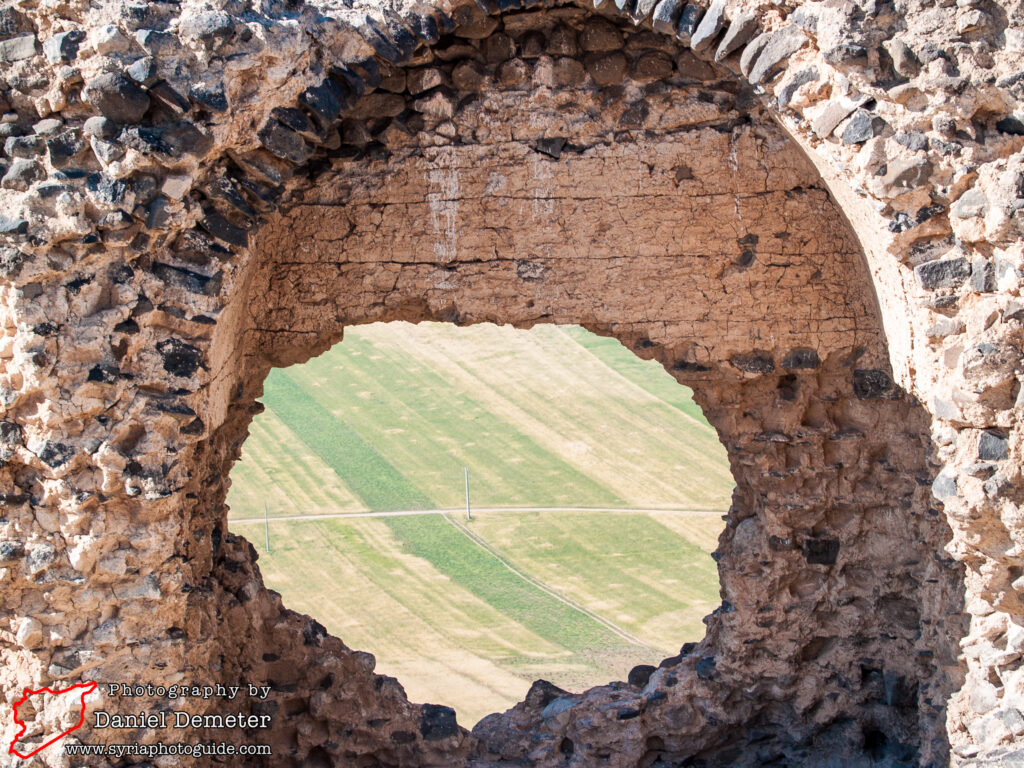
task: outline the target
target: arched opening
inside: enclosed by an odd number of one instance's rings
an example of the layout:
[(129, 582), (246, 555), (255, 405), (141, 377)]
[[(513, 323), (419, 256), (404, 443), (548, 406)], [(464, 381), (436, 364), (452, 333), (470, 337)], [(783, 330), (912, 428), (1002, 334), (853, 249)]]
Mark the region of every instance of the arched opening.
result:
[[(315, 177), (292, 181), (290, 201), (261, 227), (247, 270), (234, 276), (240, 292), (221, 347), (224, 423), (212, 447), (222, 467), (234, 460), (267, 372), (310, 359), (339, 341), (345, 328), (378, 321), (581, 325), (663, 365), (676, 380), (691, 387), (726, 449), (737, 486), (717, 553), (723, 601), (707, 618), (708, 635), (637, 684), (610, 684), (569, 696), (536, 684), (519, 705), (462, 733), (443, 707), (410, 707), (401, 691), (309, 618), (285, 612), (276, 597), (259, 592), (253, 565), (214, 568), (223, 584), (255, 593), (257, 621), (244, 638), (221, 636), (234, 668), (274, 680), (292, 718), (275, 736), (298, 759), (330, 736), (337, 752), (408, 764), (442, 764), (476, 749), (507, 760), (562, 761), (703, 759), (721, 765), (745, 753), (798, 762), (824, 749), (849, 756), (942, 754), (945, 694), (955, 686), (955, 651), (944, 624), (956, 610), (952, 573), (932, 557), (948, 534), (930, 508), (927, 419), (921, 407), (892, 383), (870, 276), (846, 222), (801, 153), (763, 113), (749, 90), (685, 52), (622, 25), (612, 29), (617, 50), (586, 50), (591, 14), (569, 8), (490, 20), (398, 74), (383, 66), (376, 97), (314, 162)], [(592, 73), (564, 82), (552, 73), (574, 69), (565, 53), (519, 56), (528, 40), (574, 42), (585, 64), (614, 59), (621, 80), (604, 84)], [(426, 98), (408, 91), (424, 68), (439, 70)], [(257, 160), (274, 169), (273, 158), (259, 154), (236, 158), (237, 172), (252, 174)], [(310, 660), (348, 670), (344, 685)], [(216, 539), (226, 522), (216, 515), (206, 521)], [(401, 103), (420, 115), (385, 115)], [(478, 76), (457, 83), (460, 65)], [(228, 536), (233, 553), (246, 545)], [(350, 733), (351, 722), (373, 723)]]
[(254, 419), (241, 459), (232, 470), (229, 526), (256, 546), (265, 583), (293, 608), (317, 617), (327, 630), (359, 649), (373, 649), (379, 672), (399, 678), (411, 700), (452, 706), (466, 726), (516, 704), (538, 677), (574, 692), (641, 673), (704, 637), (702, 618), (720, 604), (717, 571), (712, 558), (734, 488), (724, 449), (691, 394), (653, 361), (642, 361), (613, 339), (601, 338), (578, 327), (539, 326), (527, 332), (485, 324), (463, 328), (440, 324), (389, 323), (350, 328), (343, 343), (301, 366), (272, 371), (264, 386), (265, 411)]

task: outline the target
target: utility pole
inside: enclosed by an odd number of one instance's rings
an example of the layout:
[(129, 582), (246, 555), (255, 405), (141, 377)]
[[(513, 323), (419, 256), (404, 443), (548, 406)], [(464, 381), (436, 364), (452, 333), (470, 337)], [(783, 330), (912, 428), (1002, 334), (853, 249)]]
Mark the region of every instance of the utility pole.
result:
[(266, 539), (266, 545), (267, 553), (270, 554), (271, 550), (269, 528), (269, 521), (268, 510), (266, 502), (264, 504), (265, 521)]
[(464, 467), (465, 486), (466, 508), (466, 517), (468, 521), (472, 521), (470, 502), (469, 482), (468, 475), (468, 467)]

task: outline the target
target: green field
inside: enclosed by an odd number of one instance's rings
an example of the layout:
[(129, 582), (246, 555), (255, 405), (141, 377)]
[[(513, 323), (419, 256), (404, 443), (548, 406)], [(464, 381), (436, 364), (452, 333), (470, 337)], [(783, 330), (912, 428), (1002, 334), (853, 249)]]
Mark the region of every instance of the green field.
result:
[[(487, 325), (459, 329), (449, 325), (392, 323), (349, 329), (343, 343), (305, 365), (272, 372), (265, 385), (266, 412), (256, 419), (235, 469), (228, 501), (233, 529), (257, 544), (265, 582), (282, 593), (288, 606), (314, 615), (350, 646), (375, 652), (379, 670), (399, 677), (413, 700), (453, 704), (464, 726), (516, 702), (538, 676), (574, 689), (622, 678), (633, 664), (655, 661), (704, 633), (700, 619), (718, 603), (717, 573), (711, 556), (733, 485), (723, 448), (686, 390), (654, 363), (641, 361), (616, 342), (573, 327), (544, 326), (527, 332)], [(459, 509), (464, 503), (463, 467), (469, 468), (475, 514), (468, 524), (463, 513), (366, 517), (391, 510)], [(272, 553), (264, 551), (263, 507), (271, 518)]]

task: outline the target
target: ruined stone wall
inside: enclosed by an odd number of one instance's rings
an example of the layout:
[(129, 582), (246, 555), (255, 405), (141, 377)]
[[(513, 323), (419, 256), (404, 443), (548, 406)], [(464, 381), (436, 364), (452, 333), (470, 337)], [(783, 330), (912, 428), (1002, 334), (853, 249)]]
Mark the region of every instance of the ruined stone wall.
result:
[[(0, 9), (3, 159), (3, 446), (0, 575), (8, 625), (0, 628), (1, 682), (9, 698), (45, 681), (269, 683), (274, 694), (239, 706), (274, 717), (270, 731), (231, 734), (236, 741), (273, 743), (273, 765), (448, 765), (504, 759), (527, 765), (632, 765), (702, 759), (712, 764), (819, 764), (823, 753), (854, 763), (926, 765), (1011, 751), (1023, 735), (1019, 591), (1021, 303), (1020, 5), (942, 6), (645, 2), (553, 7), (481, 0), (474, 4), (20, 3)], [(345, 325), (381, 319), (581, 323), (659, 361), (692, 387), (727, 448), (738, 487), (718, 552), (723, 598), (703, 642), (634, 680), (571, 696), (538, 683), (520, 706), (464, 732), (445, 708), (409, 704), (397, 682), (374, 674), (371, 655), (350, 650), (262, 588), (251, 546), (225, 530), (225, 487), (268, 367), (298, 362), (338, 341)], [(106, 699), (96, 705), (129, 713), (168, 701)], [(143, 743), (175, 738), (153, 730), (131, 734)], [(117, 737), (82, 731), (88, 743)]]

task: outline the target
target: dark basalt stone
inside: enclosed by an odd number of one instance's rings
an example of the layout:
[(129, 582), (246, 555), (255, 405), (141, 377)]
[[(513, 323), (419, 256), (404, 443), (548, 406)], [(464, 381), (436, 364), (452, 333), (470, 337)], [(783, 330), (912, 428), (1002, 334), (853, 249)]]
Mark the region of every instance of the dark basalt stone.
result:
[(916, 681), (894, 672), (886, 671), (883, 675), (883, 683), (886, 704), (891, 707), (916, 707), (917, 699), (918, 685)]
[(108, 164), (122, 158), (126, 153), (126, 148), (122, 145), (115, 142), (93, 139), (90, 143), (93, 152), (99, 160), (105, 164)]
[(707, 680), (713, 679), (716, 671), (717, 663), (714, 656), (700, 658), (696, 665), (696, 672), (699, 678)]
[(214, 112), (221, 113), (226, 112), (229, 106), (222, 82), (212, 85), (196, 84), (191, 86), (189, 92), (189, 97), (197, 104)]
[(41, 151), (43, 144), (43, 138), (37, 135), (31, 135), (27, 136), (14, 136), (7, 138), (4, 144), (4, 151), (7, 156), (11, 158), (21, 158), (28, 159), (35, 158)]
[(357, 96), (362, 96), (378, 87), (382, 80), (379, 64), (373, 59), (369, 59), (359, 62), (353, 62), (346, 66), (335, 66), (330, 69), (331, 76), (339, 82), (348, 86)]
[(452, 76), (453, 85), (459, 90), (472, 92), (481, 90), (486, 80), (487, 75), (482, 66), (478, 63), (471, 60), (461, 62), (453, 68)]
[[(9, 277), (16, 277), (27, 257), (17, 249), (9, 246), (0, 246), (0, 276)], [(25, 223), (23, 231), (16, 231), (12, 234), (24, 234), (27, 230), (27, 221)], [(19, 222), (19, 229), (21, 229), (20, 220), (15, 220)]]
[(316, 143), (320, 142), (320, 134), (304, 112), (296, 108), (275, 107), (271, 112), (271, 116), (287, 128), (297, 133), (306, 140)]
[(73, 61), (77, 56), (79, 46), (86, 36), (82, 30), (72, 30), (57, 34), (45, 41), (43, 45), (43, 52), (50, 64)]
[(38, 39), (33, 35), (25, 35), (4, 40), (0, 40), (0, 62), (13, 62), (31, 58), (38, 52)]
[(831, 48), (824, 52), (823, 57), (825, 61), (834, 66), (849, 66), (857, 64), (866, 64), (868, 55), (867, 50), (864, 46), (853, 43), (842, 43)]
[(143, 50), (151, 56), (155, 56), (170, 52), (179, 46), (177, 39), (173, 34), (152, 29), (141, 29), (136, 31), (135, 36), (136, 41)]
[(275, 155), (296, 165), (302, 165), (307, 161), (312, 153), (311, 149), (299, 134), (285, 126), (276, 120), (269, 119), (259, 131), (257, 137), (266, 149)]
[(704, 10), (701, 6), (695, 3), (687, 3), (681, 12), (677, 29), (676, 34), (677, 39), (684, 45), (690, 45), (693, 36), (701, 20)]
[(97, 225), (99, 229), (110, 231), (121, 231), (132, 226), (134, 221), (130, 215), (124, 211), (120, 210), (116, 210), (104, 214), (99, 220)]
[(71, 459), (75, 452), (73, 447), (68, 445), (57, 442), (46, 442), (37, 455), (40, 460), (48, 466), (55, 469), (61, 467)]
[(158, 278), (169, 285), (180, 287), (192, 293), (207, 295), (214, 295), (219, 291), (221, 280), (219, 272), (212, 277), (188, 270), (166, 264), (155, 263), (151, 272)]
[(36, 160), (24, 158), (14, 160), (0, 182), (0, 186), (6, 189), (14, 189), (20, 191), (25, 191), (35, 182), (44, 178), (45, 174), (44, 170)]
[(210, 213), (200, 221), (200, 225), (212, 236), (226, 243), (240, 247), (246, 247), (248, 243), (248, 232), (244, 229), (233, 224), (224, 217), (216, 213)]
[(27, 220), (0, 215), (0, 234), (14, 234), (18, 235), (25, 234), (28, 229), (28, 224)]
[(995, 269), (992, 263), (986, 260), (980, 259), (972, 264), (971, 269), (970, 284), (972, 289), (979, 293), (985, 293), (994, 292), (997, 286), (995, 273)]
[(538, 139), (535, 144), (536, 150), (541, 153), (556, 160), (560, 159), (561, 154), (566, 142), (565, 137), (551, 137)]
[(999, 461), (1006, 460), (1009, 454), (1008, 447), (1008, 438), (1001, 434), (991, 431), (986, 431), (981, 434), (979, 442), (978, 458), (984, 461)]
[(190, 229), (180, 235), (174, 245), (174, 252), (178, 257), (197, 265), (207, 265), (217, 261), (221, 261), (231, 256), (231, 251), (220, 245), (207, 234), (197, 229)]
[(198, 417), (197, 417), (184, 426), (179, 430), (181, 434), (190, 435), (201, 435), (205, 430), (205, 426), (203, 421)]
[(340, 88), (330, 80), (326, 80), (319, 85), (308, 88), (299, 96), (300, 103), (310, 110), (323, 128), (334, 124), (340, 117), (342, 105)]
[(406, 60), (416, 48), (417, 41), (409, 31), (397, 24), (383, 25), (371, 17), (366, 15), (362, 24), (357, 26), (357, 30), (363, 38), (377, 53), (383, 59), (394, 64), (399, 64)]
[(88, 373), (87, 381), (100, 383), (111, 384), (116, 382), (120, 373), (116, 366), (108, 365), (95, 365)]
[(92, 79), (86, 86), (83, 93), (87, 101), (91, 104), (105, 117), (117, 123), (124, 124), (136, 123), (144, 116), (150, 105), (150, 96), (134, 82), (121, 73), (103, 73)]
[(413, 35), (420, 40), (429, 44), (434, 44), (439, 40), (442, 33), (437, 22), (426, 7), (421, 11), (415, 8), (401, 18), (404, 24), (408, 27)]
[(880, 135), (885, 128), (887, 122), (865, 109), (861, 108), (856, 111), (843, 131), (841, 141), (846, 144), (859, 144), (865, 142), (874, 137)]
[(134, 81), (140, 85), (148, 87), (158, 80), (156, 61), (151, 57), (144, 57), (134, 62), (125, 70), (125, 74)]
[(567, 691), (558, 687), (546, 680), (538, 679), (532, 684), (524, 699), (524, 704), (528, 707), (539, 710), (543, 709), (554, 700), (562, 697), (570, 695)]
[(954, 288), (960, 286), (970, 275), (971, 269), (970, 264), (964, 257), (957, 257), (952, 259), (931, 261), (915, 266), (914, 274), (920, 286), (928, 290), (934, 290), (942, 288)]
[(838, 539), (821, 537), (822, 538), (809, 538), (804, 541), (804, 554), (805, 560), (809, 564), (834, 565), (836, 561), (840, 547), (840, 543)]
[(767, 42), (750, 71), (748, 79), (752, 84), (758, 84), (767, 80), (777, 74), (792, 55), (802, 48), (808, 38), (805, 32), (795, 25), (789, 25), (777, 31)]
[(117, 124), (107, 118), (100, 116), (93, 116), (86, 120), (81, 131), (86, 135), (106, 140), (112, 139), (116, 137), (120, 130)]
[(903, 132), (897, 133), (894, 137), (897, 143), (912, 151), (925, 151), (928, 147), (927, 137), (921, 131), (913, 131), (909, 132)]
[(403, 113), (407, 107), (404, 97), (399, 94), (380, 92), (368, 94), (359, 100), (352, 112), (352, 116), (359, 119), (373, 119), (397, 117)]
[(775, 369), (775, 364), (770, 353), (758, 351), (733, 356), (730, 362), (735, 366), (744, 372), (756, 374), (763, 374), (772, 373)]
[(74, 191), (74, 187), (65, 184), (55, 183), (45, 183), (38, 186), (35, 191), (41, 199), (52, 199), (66, 192), (70, 193)]
[(122, 180), (112, 178), (103, 173), (91, 173), (86, 180), (86, 188), (94, 199), (101, 203), (108, 205), (117, 205), (123, 201), (128, 190), (127, 183)]
[(85, 143), (77, 130), (68, 130), (46, 141), (46, 145), (51, 164), (57, 168), (65, 167), (71, 159), (85, 148)]
[(0, 544), (0, 563), (10, 563), (24, 556), (25, 549), (23, 543), (19, 541), (2, 541)]
[(817, 69), (812, 67), (802, 70), (794, 75), (790, 76), (778, 92), (777, 97), (780, 106), (785, 106), (789, 104), (798, 89), (802, 86), (817, 81), (819, 77)]
[(731, 22), (714, 56), (714, 60), (720, 62), (747, 43), (758, 30), (757, 16), (753, 13), (749, 12), (740, 15)]
[(651, 665), (639, 665), (632, 668), (629, 673), (627, 680), (630, 685), (640, 688), (646, 686), (651, 676), (657, 668)]
[(782, 367), (790, 370), (811, 369), (817, 368), (820, 364), (820, 358), (815, 350), (808, 348), (798, 348), (791, 351), (784, 359), (782, 363)]
[(1007, 497), (1012, 493), (1015, 486), (1006, 478), (999, 474), (996, 474), (984, 483), (983, 489), (987, 497), (996, 500)]
[(222, 177), (214, 180), (205, 191), (210, 198), (222, 201), (238, 212), (254, 221), (258, 215), (234, 182), (228, 178)]
[(853, 373), (853, 389), (856, 396), (860, 399), (896, 399), (899, 394), (895, 384), (887, 372), (875, 369), (856, 369)]
[(153, 230), (158, 230), (164, 227), (170, 218), (169, 204), (167, 200), (162, 198), (158, 198), (151, 202), (147, 209), (146, 222), (146, 228)]
[(26, 131), (20, 126), (15, 123), (0, 123), (0, 141), (5, 141), (12, 136), (20, 136), (25, 135)]
[(126, 146), (141, 152), (170, 155), (172, 149), (163, 139), (163, 132), (160, 128), (152, 127), (132, 127), (122, 132), (119, 137), (122, 143)]
[(213, 141), (212, 137), (204, 133), (192, 123), (188, 121), (181, 121), (167, 125), (152, 127), (135, 126), (125, 130), (120, 135), (120, 141), (127, 146), (141, 152), (162, 155), (172, 159), (180, 159), (188, 154), (201, 158), (212, 149)]
[(282, 187), (275, 187), (267, 186), (251, 179), (231, 173), (232, 179), (240, 189), (247, 193), (249, 202), (259, 211), (268, 212), (274, 209), (283, 191)]
[(605, 18), (595, 16), (587, 19), (579, 35), (579, 43), (583, 51), (590, 53), (616, 51), (622, 47), (623, 43), (622, 34), (618, 28)]
[(1006, 134), (1024, 136), (1024, 121), (1012, 115), (996, 121), (995, 126), (996, 130)]
[(307, 618), (303, 630), (304, 645), (309, 646), (319, 647), (323, 639), (328, 634), (326, 628), (314, 619)]
[(156, 178), (149, 174), (140, 173), (132, 176), (131, 181), (131, 186), (134, 193), (136, 204), (146, 204), (153, 200), (159, 194), (160, 184)]
[(585, 58), (584, 63), (588, 73), (597, 85), (604, 87), (621, 84), (625, 78), (628, 68), (628, 61), (624, 54), (618, 51), (606, 53), (596, 53), (588, 54)]
[(726, 24), (725, 11), (725, 0), (714, 0), (711, 4), (698, 25), (691, 38), (690, 45), (693, 50), (699, 52), (710, 48), (715, 37), (719, 34)]
[(648, 82), (664, 80), (672, 76), (673, 70), (673, 61), (666, 53), (659, 51), (650, 51), (640, 55), (634, 60), (630, 75), (632, 79), (641, 82)]
[[(168, 115), (169, 119), (176, 120), (184, 116), (191, 108), (191, 104), (187, 98), (181, 94), (169, 83), (165, 81), (161, 81), (152, 86), (149, 90), (150, 97), (155, 101), (154, 107), (160, 107), (155, 112), (162, 112)], [(154, 121), (158, 121), (158, 117), (151, 117)]]
[(655, 7), (652, 18), (652, 25), (655, 31), (665, 34), (674, 34), (678, 26), (679, 19), (684, 5), (684, 0), (662, 0)]
[(425, 741), (438, 741), (450, 737), (458, 735), (459, 731), (454, 710), (449, 707), (431, 704), (424, 704), (421, 709), (420, 732)]
[(945, 473), (939, 473), (933, 482), (931, 488), (933, 496), (938, 499), (948, 498), (957, 494), (957, 484), (955, 476)]
[(195, 374), (202, 363), (202, 353), (199, 349), (176, 338), (170, 338), (156, 344), (157, 352), (162, 356), (164, 369), (172, 375), (188, 378)]
[(12, 6), (0, 7), (0, 39), (5, 39), (14, 36), (28, 28), (27, 21), (22, 13)]
[(23, 438), (21, 430), (18, 424), (10, 421), (0, 421), (0, 445), (8, 447), (17, 447), (23, 445)]
[[(496, 0), (474, 0), (474, 5), (484, 14), (490, 16), (499, 13), (499, 8)], [(464, 25), (460, 22), (459, 27)]]
[(234, 22), (229, 15), (221, 11), (205, 11), (197, 14), (184, 16), (179, 24), (178, 31), (182, 37), (200, 40), (207, 46), (217, 46), (232, 38), (235, 32)]
[(713, 367), (696, 362), (681, 360), (673, 364), (672, 369), (678, 371), (686, 373), (699, 373), (711, 371)]

